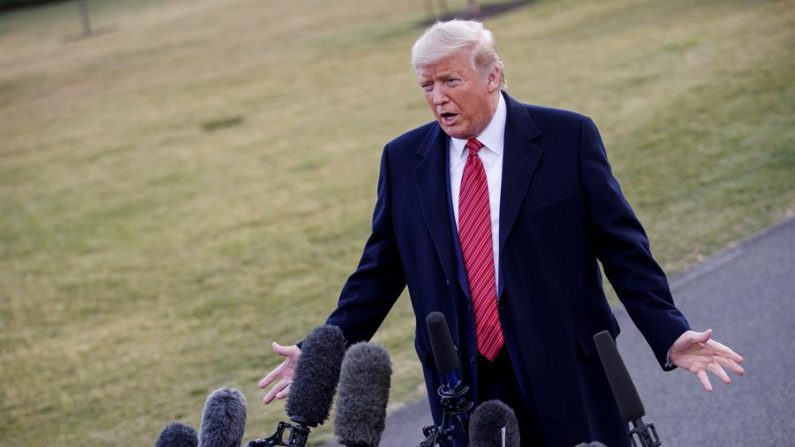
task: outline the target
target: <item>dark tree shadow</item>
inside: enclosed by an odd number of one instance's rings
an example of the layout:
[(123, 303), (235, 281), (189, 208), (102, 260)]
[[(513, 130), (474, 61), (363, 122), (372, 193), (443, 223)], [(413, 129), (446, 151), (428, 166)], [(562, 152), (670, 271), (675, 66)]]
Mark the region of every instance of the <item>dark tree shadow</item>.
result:
[(454, 19), (471, 20), (481, 20), (507, 13), (519, 8), (532, 4), (534, 0), (510, 0), (504, 2), (482, 5), (478, 13), (473, 13), (467, 9), (450, 12), (434, 17), (429, 17), (418, 24), (419, 27), (426, 27), (438, 21), (446, 21)]

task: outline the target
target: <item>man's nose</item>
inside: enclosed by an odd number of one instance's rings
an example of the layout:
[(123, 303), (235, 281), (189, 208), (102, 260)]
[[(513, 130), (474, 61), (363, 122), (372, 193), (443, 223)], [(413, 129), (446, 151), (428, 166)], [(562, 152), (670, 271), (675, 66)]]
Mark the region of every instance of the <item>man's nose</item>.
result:
[(441, 105), (447, 102), (448, 98), (444, 90), (441, 86), (437, 86), (433, 91), (433, 96), (432, 100), (434, 105)]

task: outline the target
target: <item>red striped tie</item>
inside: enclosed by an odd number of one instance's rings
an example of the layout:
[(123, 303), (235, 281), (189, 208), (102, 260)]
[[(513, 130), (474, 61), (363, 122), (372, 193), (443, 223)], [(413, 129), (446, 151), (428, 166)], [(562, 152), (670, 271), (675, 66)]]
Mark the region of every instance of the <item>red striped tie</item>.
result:
[(491, 220), (487, 178), (482, 162), (477, 154), (484, 145), (476, 139), (468, 139), (466, 146), (469, 151), (460, 188), (459, 207), (459, 236), (474, 310), (478, 353), (493, 361), (504, 342), (497, 309), (497, 299), (492, 239)]

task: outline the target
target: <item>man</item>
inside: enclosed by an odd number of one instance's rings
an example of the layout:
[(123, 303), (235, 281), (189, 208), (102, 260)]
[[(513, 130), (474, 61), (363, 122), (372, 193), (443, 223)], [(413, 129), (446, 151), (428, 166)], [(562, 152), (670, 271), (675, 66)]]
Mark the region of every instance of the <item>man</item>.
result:
[[(741, 356), (711, 338), (711, 331), (694, 332), (673, 303), (664, 273), (651, 256), (646, 236), (611, 172), (598, 131), (590, 119), (571, 112), (521, 104), (506, 94), (503, 64), (496, 52), (492, 35), (477, 22), (455, 21), (434, 24), (413, 46), (412, 63), (435, 120), (387, 143), (383, 153), (372, 230), (358, 267), (345, 284), (337, 307), (326, 322), (340, 327), (350, 343), (371, 338), (404, 287), (408, 286), (417, 322), (415, 348), (422, 363), (434, 418), (439, 422), (440, 408), (434, 393), (439, 384), (423, 319), (430, 311), (445, 313), (462, 361), (462, 377), (471, 386), (470, 397), (475, 403), (498, 397), (516, 410), (524, 445), (569, 446), (596, 439), (612, 447), (628, 445), (627, 435), (591, 340), (594, 334), (605, 329), (617, 337), (619, 329), (602, 290), (598, 261), (664, 369), (684, 368), (696, 374), (707, 391), (712, 390), (706, 371), (729, 383), (724, 367), (743, 375)], [(300, 348), (273, 344), (273, 350), (288, 358), (259, 383), (263, 388), (278, 380), (263, 401), (286, 397)], [(465, 447), (463, 433), (453, 443)]]

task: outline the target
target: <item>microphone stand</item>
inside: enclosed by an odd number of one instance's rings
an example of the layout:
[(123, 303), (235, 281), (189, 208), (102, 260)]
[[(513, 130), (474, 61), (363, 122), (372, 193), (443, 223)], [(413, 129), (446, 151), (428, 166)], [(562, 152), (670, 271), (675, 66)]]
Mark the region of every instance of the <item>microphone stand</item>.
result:
[[(438, 445), (441, 441), (451, 439), (454, 429), (453, 420), (457, 420), (466, 432), (468, 422), (466, 414), (473, 408), (474, 404), (466, 399), (465, 395), (469, 391), (469, 387), (460, 381), (452, 382), (454, 375), (448, 374), (448, 383), (440, 386), (437, 392), (440, 398), (440, 403), (443, 411), (441, 424), (438, 426), (427, 426), (422, 429), (426, 439), (420, 443), (418, 447), (433, 447)], [(454, 387), (450, 387), (449, 383), (457, 383)]]
[[(292, 424), (285, 422), (279, 422), (275, 433), (267, 438), (257, 439), (249, 441), (245, 447), (268, 447), (277, 446), (302, 447), (306, 446), (310, 429), (306, 424), (299, 422)], [(284, 437), (285, 431), (289, 431), (289, 436), (285, 444)]]
[[(657, 447), (661, 446), (661, 442), (658, 436), (653, 423), (645, 424), (641, 417), (632, 421), (633, 429), (629, 431), (631, 443), (633, 447)], [(637, 437), (639, 444), (635, 442)]]

